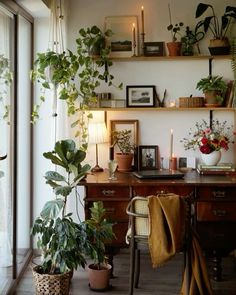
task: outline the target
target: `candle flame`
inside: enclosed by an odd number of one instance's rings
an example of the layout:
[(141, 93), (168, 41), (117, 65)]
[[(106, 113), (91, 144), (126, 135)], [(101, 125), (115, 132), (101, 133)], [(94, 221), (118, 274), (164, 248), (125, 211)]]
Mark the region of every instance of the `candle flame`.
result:
[(135, 28), (135, 23), (133, 23), (133, 28)]
[(169, 130), (171, 131), (171, 134), (173, 134), (173, 129)]
[(144, 10), (144, 6), (142, 6), (141, 9)]

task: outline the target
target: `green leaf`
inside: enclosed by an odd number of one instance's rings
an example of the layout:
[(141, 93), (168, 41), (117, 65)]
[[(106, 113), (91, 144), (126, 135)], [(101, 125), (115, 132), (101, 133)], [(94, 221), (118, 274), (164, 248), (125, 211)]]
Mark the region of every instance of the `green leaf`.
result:
[(59, 186), (57, 187), (56, 187), (54, 191), (56, 195), (61, 195), (65, 197), (69, 195), (71, 193), (72, 189), (72, 187), (70, 186)]
[(48, 171), (45, 173), (45, 177), (47, 180), (62, 181), (66, 181), (66, 178), (57, 172), (53, 171)]
[(201, 16), (208, 8), (208, 7), (212, 7), (212, 6), (207, 4), (201, 3), (199, 3), (199, 6), (198, 4), (195, 16), (197, 18)]
[(60, 199), (55, 199), (57, 200), (48, 201), (44, 206), (40, 214), (40, 216), (44, 219), (55, 219), (59, 214), (64, 205), (64, 201)]

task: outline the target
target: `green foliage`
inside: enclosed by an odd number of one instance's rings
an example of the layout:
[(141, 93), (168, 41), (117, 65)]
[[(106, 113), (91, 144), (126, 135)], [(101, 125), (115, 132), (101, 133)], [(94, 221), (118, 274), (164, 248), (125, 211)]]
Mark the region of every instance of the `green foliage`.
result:
[(197, 7), (195, 17), (198, 18), (203, 15), (206, 11), (210, 9), (211, 11), (211, 15), (206, 17), (202, 20), (198, 22), (197, 27), (199, 28), (203, 26), (205, 34), (209, 29), (212, 34), (215, 40), (216, 39), (224, 39), (228, 30), (231, 21), (236, 19), (236, 7), (230, 6), (226, 6), (224, 14), (219, 19), (216, 15), (214, 9), (212, 5), (203, 3), (199, 3)]
[(125, 130), (127, 129), (118, 131), (116, 130), (112, 132), (113, 144), (113, 146), (117, 145), (121, 153), (124, 154), (130, 153), (134, 151), (135, 147), (135, 145), (131, 143), (131, 139), (132, 133), (131, 135), (132, 131), (130, 130)]
[(114, 224), (110, 222), (105, 218), (106, 210), (103, 205), (103, 201), (93, 202), (93, 206), (94, 207), (90, 208), (91, 214), (91, 218), (85, 221), (86, 226), (87, 224), (87, 229), (88, 235), (92, 243), (93, 248), (90, 248), (91, 252), (90, 253), (91, 258), (93, 259), (99, 270), (101, 268), (101, 264), (105, 263), (106, 258), (105, 253), (105, 243), (108, 243), (112, 241), (112, 240), (115, 236), (112, 229), (113, 225)]
[(3, 111), (3, 113), (2, 118), (7, 121), (8, 124), (10, 124), (10, 118), (9, 120), (10, 112), (10, 105), (9, 105), (6, 103), (10, 85), (11, 85), (13, 79), (13, 75), (10, 69), (10, 63), (8, 58), (4, 57), (4, 55), (0, 54), (0, 103), (2, 107)]
[(85, 254), (92, 252), (92, 246), (87, 236), (86, 227), (84, 223), (75, 223), (71, 217), (71, 213), (66, 214), (66, 210), (67, 198), (78, 183), (86, 174), (90, 167), (89, 165), (81, 165), (87, 154), (80, 149), (77, 149), (74, 140), (63, 140), (56, 142), (53, 152), (47, 152), (43, 154), (45, 158), (50, 160), (54, 164), (63, 168), (66, 176), (62, 175), (56, 171), (48, 171), (45, 175), (46, 183), (52, 187), (57, 198), (53, 200), (46, 202), (39, 216), (35, 221), (32, 228), (32, 234), (38, 236), (38, 240), (37, 244), (38, 248), (42, 249), (43, 254), (42, 269), (43, 273), (55, 274), (56, 273), (63, 273), (71, 269), (76, 269), (80, 264), (83, 268), (86, 263)]
[(231, 64), (234, 76), (234, 80), (236, 80), (236, 39), (235, 37), (232, 41), (231, 46), (231, 52), (232, 56), (231, 60)]
[(168, 25), (167, 30), (170, 31), (171, 31), (172, 38), (172, 42), (176, 42), (177, 40), (177, 35), (180, 35), (181, 36), (180, 32), (182, 27), (184, 26), (184, 23), (182, 22), (178, 22), (180, 23), (176, 23), (175, 25), (172, 24)]

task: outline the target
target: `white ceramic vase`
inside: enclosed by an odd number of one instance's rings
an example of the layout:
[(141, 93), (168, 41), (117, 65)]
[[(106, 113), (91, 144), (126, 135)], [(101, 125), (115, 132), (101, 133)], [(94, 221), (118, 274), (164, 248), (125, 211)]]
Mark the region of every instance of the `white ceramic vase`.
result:
[(221, 152), (220, 150), (218, 151), (213, 151), (212, 153), (208, 154), (203, 154), (202, 152), (201, 156), (202, 160), (205, 165), (217, 165), (219, 162), (221, 158)]

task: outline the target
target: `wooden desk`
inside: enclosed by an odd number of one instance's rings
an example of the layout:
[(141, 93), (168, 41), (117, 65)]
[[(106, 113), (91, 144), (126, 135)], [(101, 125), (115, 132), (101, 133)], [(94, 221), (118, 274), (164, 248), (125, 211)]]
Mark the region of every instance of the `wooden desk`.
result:
[(113, 181), (108, 181), (108, 171), (88, 175), (86, 179), (81, 183), (85, 188), (85, 216), (89, 217), (89, 209), (94, 201), (102, 200), (107, 210), (108, 217), (115, 222), (114, 229), (117, 239), (113, 241), (111, 247), (112, 253), (114, 253), (122, 247), (126, 247), (125, 238), (128, 226), (128, 217), (125, 211), (128, 203), (131, 198), (137, 195), (146, 196), (163, 192), (172, 192), (181, 195), (188, 195), (192, 193), (194, 197), (194, 226), (199, 234), (202, 246), (206, 253), (213, 257), (213, 278), (218, 281), (221, 280), (221, 258), (232, 250), (236, 248), (236, 175), (220, 176), (202, 176), (195, 172), (188, 172), (183, 179), (169, 179), (141, 180), (133, 176), (132, 173), (122, 173), (116, 172), (117, 180)]

